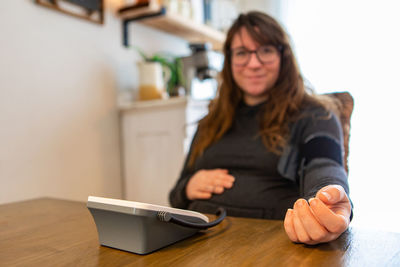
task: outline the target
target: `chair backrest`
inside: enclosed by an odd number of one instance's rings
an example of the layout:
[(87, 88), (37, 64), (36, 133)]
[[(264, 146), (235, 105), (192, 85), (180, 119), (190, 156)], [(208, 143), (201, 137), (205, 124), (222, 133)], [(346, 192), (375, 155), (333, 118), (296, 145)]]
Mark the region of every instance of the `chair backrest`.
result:
[(336, 92), (332, 93), (324, 94), (333, 99), (334, 104), (332, 110), (336, 115), (340, 119), (343, 131), (344, 147), (344, 156), (343, 160), (345, 169), (348, 174), (349, 170), (348, 163), (349, 148), (350, 130), (351, 126), (350, 121), (354, 106), (354, 100), (349, 92)]

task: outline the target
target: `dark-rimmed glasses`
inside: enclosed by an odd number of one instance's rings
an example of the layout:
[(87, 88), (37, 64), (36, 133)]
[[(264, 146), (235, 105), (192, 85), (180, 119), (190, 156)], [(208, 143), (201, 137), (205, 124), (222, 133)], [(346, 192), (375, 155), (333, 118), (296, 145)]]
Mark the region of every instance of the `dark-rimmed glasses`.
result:
[(231, 56), (232, 64), (238, 66), (243, 66), (247, 65), (250, 60), (252, 52), (253, 53), (255, 53), (257, 58), (261, 64), (266, 64), (271, 63), (276, 60), (279, 56), (281, 49), (281, 47), (277, 47), (273, 45), (264, 45), (257, 48), (259, 49), (253, 50), (249, 50), (244, 47), (240, 47), (232, 49), (231, 52)]

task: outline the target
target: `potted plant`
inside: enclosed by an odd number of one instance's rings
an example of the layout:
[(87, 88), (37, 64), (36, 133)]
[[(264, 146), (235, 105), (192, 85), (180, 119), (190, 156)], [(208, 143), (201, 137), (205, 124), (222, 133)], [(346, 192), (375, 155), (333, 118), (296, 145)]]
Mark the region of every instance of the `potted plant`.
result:
[(170, 77), (168, 81), (166, 86), (166, 90), (169, 96), (178, 96), (184, 94), (184, 90), (183, 88), (184, 82), (184, 78), (182, 70), (182, 63), (179, 57), (176, 57), (170, 54), (161, 52), (155, 54), (151, 56), (147, 56), (140, 48), (136, 47), (135, 48), (138, 52), (145, 61), (155, 62), (159, 62), (162, 66), (167, 68), (170, 72)]

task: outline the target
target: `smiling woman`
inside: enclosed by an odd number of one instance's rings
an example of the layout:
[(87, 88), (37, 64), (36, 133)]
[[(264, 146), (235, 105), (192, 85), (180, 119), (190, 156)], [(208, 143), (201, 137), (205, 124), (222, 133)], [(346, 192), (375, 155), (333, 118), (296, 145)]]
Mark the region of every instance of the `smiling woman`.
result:
[(287, 236), (294, 242), (313, 244), (332, 241), (342, 234), (348, 227), (351, 216), (351, 205), (348, 195), (347, 175), (343, 163), (343, 137), (340, 122), (330, 109), (330, 101), (316, 96), (306, 89), (287, 36), (276, 20), (266, 14), (254, 11), (239, 16), (228, 31), (224, 47), (225, 62), (222, 72), (222, 80), (217, 97), (211, 103), (208, 114), (199, 122), (199, 126), (180, 177), (170, 194), (171, 206), (207, 213), (213, 213), (221, 206), (225, 208), (229, 216), (246, 217), (283, 220)]
[(280, 67), (280, 53), (278, 48), (272, 45), (265, 45), (261, 46), (255, 42), (245, 28), (242, 28), (239, 33), (233, 38), (231, 47), (232, 73), (234, 78), (239, 87), (241, 87), (243, 94), (243, 98), (246, 104), (251, 105), (256, 105), (268, 99), (267, 91), (274, 86), (278, 78)]

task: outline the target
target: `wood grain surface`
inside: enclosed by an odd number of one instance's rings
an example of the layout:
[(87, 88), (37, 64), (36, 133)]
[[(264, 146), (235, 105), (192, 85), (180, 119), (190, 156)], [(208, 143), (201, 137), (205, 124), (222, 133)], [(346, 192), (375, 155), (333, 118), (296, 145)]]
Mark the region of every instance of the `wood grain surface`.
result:
[(293, 243), (287, 238), (281, 221), (228, 217), (218, 226), (147, 255), (139, 255), (99, 245), (96, 227), (85, 203), (45, 198), (3, 205), (0, 205), (0, 266), (208, 266), (371, 266), (400, 266), (400, 234), (363, 229), (351, 228), (336, 241), (316, 246), (308, 246)]

